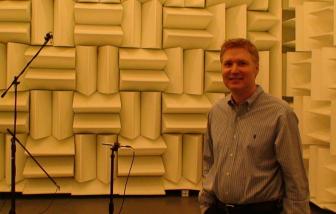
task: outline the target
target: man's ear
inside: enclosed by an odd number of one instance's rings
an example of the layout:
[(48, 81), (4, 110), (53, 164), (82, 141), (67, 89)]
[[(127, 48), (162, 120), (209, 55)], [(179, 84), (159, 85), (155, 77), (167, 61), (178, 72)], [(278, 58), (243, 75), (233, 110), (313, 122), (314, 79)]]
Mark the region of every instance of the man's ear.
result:
[(254, 76), (257, 76), (259, 72), (259, 64), (257, 64), (256, 67), (256, 75)]

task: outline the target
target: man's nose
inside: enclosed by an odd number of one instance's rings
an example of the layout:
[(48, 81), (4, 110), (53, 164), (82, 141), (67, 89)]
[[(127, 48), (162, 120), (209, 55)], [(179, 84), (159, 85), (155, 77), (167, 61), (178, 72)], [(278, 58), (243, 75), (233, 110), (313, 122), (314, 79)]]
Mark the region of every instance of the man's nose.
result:
[(231, 73), (235, 73), (238, 72), (238, 67), (236, 63), (233, 63), (231, 70)]

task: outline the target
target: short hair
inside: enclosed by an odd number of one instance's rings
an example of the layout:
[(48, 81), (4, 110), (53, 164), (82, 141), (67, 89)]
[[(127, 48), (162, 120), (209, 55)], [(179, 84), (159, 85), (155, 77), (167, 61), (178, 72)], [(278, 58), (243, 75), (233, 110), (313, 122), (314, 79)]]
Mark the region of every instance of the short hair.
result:
[(221, 47), (220, 56), (220, 62), (222, 62), (222, 58), (224, 54), (228, 49), (237, 48), (242, 48), (248, 51), (251, 55), (256, 64), (259, 65), (259, 56), (258, 51), (256, 47), (250, 40), (241, 38), (236, 38), (234, 39), (230, 39), (224, 42)]

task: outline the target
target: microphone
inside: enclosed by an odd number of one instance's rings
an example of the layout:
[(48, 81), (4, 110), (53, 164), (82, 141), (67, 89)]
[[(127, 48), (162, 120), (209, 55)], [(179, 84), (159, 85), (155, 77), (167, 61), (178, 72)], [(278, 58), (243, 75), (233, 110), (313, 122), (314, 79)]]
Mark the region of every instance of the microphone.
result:
[(117, 141), (112, 144), (106, 144), (104, 143), (101, 145), (110, 146), (113, 151), (118, 151), (119, 148), (129, 148), (134, 149), (132, 146), (128, 145), (122, 145)]
[(117, 151), (121, 146), (119, 142), (117, 141), (113, 144), (112, 149), (115, 151)]
[(54, 38), (53, 37), (52, 32), (48, 32), (45, 36), (44, 38), (47, 43), (50, 39)]
[(121, 147), (123, 147), (125, 146), (121, 146), (119, 142), (117, 141), (112, 144), (106, 144), (104, 143), (101, 145), (110, 146), (113, 151), (119, 151), (117, 150)]

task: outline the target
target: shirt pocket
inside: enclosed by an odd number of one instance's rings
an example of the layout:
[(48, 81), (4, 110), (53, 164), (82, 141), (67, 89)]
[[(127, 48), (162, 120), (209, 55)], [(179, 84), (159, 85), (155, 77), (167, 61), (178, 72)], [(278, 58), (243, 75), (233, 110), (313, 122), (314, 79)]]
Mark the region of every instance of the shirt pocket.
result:
[(249, 162), (254, 164), (257, 167), (261, 167), (270, 162), (272, 162), (276, 159), (275, 152), (275, 141), (274, 128), (267, 126), (261, 124), (257, 126), (249, 128), (244, 136), (243, 143), (242, 141), (244, 151), (246, 152), (246, 156)]

